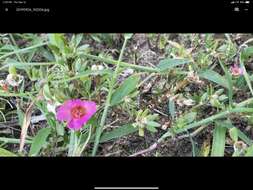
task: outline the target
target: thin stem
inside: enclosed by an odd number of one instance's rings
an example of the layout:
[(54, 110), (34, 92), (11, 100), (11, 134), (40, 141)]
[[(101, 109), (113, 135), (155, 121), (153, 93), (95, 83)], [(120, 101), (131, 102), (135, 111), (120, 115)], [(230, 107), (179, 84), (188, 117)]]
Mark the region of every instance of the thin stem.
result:
[(250, 90), (252, 97), (253, 95), (253, 90), (250, 79), (245, 67), (243, 60), (240, 58), (240, 66), (242, 67), (243, 71), (243, 75), (248, 86)]
[(76, 145), (76, 131), (72, 130), (70, 132), (70, 137), (68, 151), (68, 156), (73, 156), (74, 151), (75, 153)]
[(44, 43), (38, 44), (36, 45), (21, 49), (8, 53), (7, 53), (4, 55), (0, 57), (0, 60), (10, 56), (14, 54), (21, 53), (23, 53), (29, 50), (44, 46), (48, 44), (48, 42), (46, 42)]
[(5, 69), (3, 68), (8, 68), (10, 66), (20, 67), (33, 66), (47, 66), (54, 65), (57, 63), (55, 62), (29, 62), (31, 63), (25, 62), (19, 62), (17, 63), (9, 63), (1, 67), (0, 70)]
[(137, 87), (138, 89), (140, 87), (153, 77), (157, 74), (153, 73), (148, 76), (143, 80), (142, 81)]
[[(229, 86), (228, 90), (229, 104), (230, 108), (232, 108), (233, 102), (233, 87), (232, 80), (232, 76), (228, 71), (228, 70), (224, 65), (222, 61), (218, 58), (220, 66), (221, 66), (225, 74), (225, 76), (228, 82), (228, 88)], [(229, 35), (228, 36), (229, 38)], [(231, 39), (230, 40), (231, 42)]]
[(12, 93), (0, 92), (0, 96), (5, 97), (20, 97), (30, 99), (32, 99), (30, 96), (37, 93), (37, 91), (33, 92), (27, 93)]
[(253, 103), (253, 98), (250, 98), (246, 100), (237, 104), (236, 105), (236, 106), (241, 107), (243, 107), (249, 104)]
[(99, 57), (94, 55), (84, 53), (79, 56), (81, 56), (88, 57), (86, 58), (97, 60), (103, 62), (107, 64), (111, 64), (118, 65), (118, 64), (123, 67), (132, 68), (137, 70), (141, 70), (149, 72), (161, 72), (158, 69), (150, 67), (142, 66), (128, 63), (120, 61), (116, 61), (111, 59)]
[(86, 140), (83, 145), (79, 148), (78, 148), (76, 152), (78, 152), (74, 154), (77, 156), (81, 156), (82, 153), (86, 147), (91, 137), (92, 129), (91, 125), (89, 128), (88, 136)]
[[(17, 44), (12, 34), (9, 34), (11, 40), (14, 46), (17, 46), (15, 47), (19, 50), (20, 49)], [(20, 62), (25, 62), (24, 58), (20, 55), (18, 54), (20, 53), (16, 53), (16, 55), (18, 58)], [(13, 50), (15, 51), (14, 47)]]
[(94, 145), (92, 153), (92, 156), (95, 156), (96, 154), (100, 139), (106, 119), (110, 105), (112, 93), (113, 93), (113, 88), (115, 84), (118, 74), (119, 69), (120, 67), (120, 63), (122, 59), (123, 54), (127, 43), (127, 39), (125, 38), (122, 49), (121, 50), (119, 58), (116, 65), (116, 68), (113, 74), (111, 81), (109, 81), (109, 90), (106, 101), (104, 110), (102, 116), (100, 124), (97, 129), (96, 132), (95, 142)]
[(196, 148), (195, 143), (193, 139), (191, 134), (190, 134), (188, 130), (186, 130), (188, 136), (190, 140), (192, 147), (192, 156), (195, 157), (196, 157)]
[[(16, 139), (10, 138), (0, 137), (0, 141), (7, 143), (18, 144), (20, 143), (20, 139)], [(31, 144), (32, 142), (32, 140), (25, 140), (26, 145), (27, 144)]]
[[(178, 134), (190, 129), (203, 125), (210, 123), (217, 119), (223, 118), (232, 113), (251, 113), (253, 112), (253, 108), (233, 108), (235, 109), (227, 110), (225, 111), (214, 115), (200, 121), (196, 122), (195, 122), (184, 127), (175, 131), (176, 134)], [(157, 141), (161, 142), (166, 138), (172, 135), (172, 134), (170, 131), (166, 133)]]

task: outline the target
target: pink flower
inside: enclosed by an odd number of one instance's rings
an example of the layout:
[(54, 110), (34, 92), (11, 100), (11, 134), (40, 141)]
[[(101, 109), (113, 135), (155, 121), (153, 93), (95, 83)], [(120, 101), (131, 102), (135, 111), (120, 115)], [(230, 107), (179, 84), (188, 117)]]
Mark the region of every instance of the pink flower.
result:
[(96, 110), (96, 103), (92, 101), (83, 101), (79, 99), (74, 99), (72, 100), (68, 100), (64, 102), (64, 104), (60, 106), (57, 110), (57, 115), (56, 113), (57, 120), (62, 121), (66, 121), (67, 123), (68, 128), (75, 130), (79, 130), (84, 126), (82, 125), (86, 124), (89, 119), (95, 114)]
[(233, 76), (238, 76), (243, 75), (243, 69), (237, 65), (236, 64), (230, 67), (230, 72), (231, 72)]

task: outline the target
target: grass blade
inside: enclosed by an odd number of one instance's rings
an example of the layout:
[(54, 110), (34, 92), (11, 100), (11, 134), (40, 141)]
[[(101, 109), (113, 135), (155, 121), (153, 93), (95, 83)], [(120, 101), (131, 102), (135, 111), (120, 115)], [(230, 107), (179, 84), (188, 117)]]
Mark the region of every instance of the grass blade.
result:
[(238, 137), (242, 140), (249, 145), (253, 145), (253, 141), (245, 135), (242, 131), (238, 129)]
[(7, 64), (3, 66), (0, 69), (1, 70), (7, 68), (11, 67), (9, 66), (14, 66), (20, 69), (26, 69), (27, 67), (36, 66), (49, 66), (57, 64), (54, 62), (4, 62)]
[(57, 81), (55, 82), (62, 83), (67, 82), (81, 78), (86, 77), (92, 75), (99, 75), (108, 74), (112, 74), (111, 70), (109, 69), (103, 69), (105, 70), (97, 71), (86, 71), (77, 75), (73, 77)]
[(161, 72), (163, 72), (167, 70), (169, 70), (177, 66), (189, 63), (192, 61), (185, 59), (174, 59), (168, 58), (166, 59), (165, 59), (161, 61), (160, 62), (157, 66)]
[(229, 103), (230, 107), (232, 107), (233, 101), (232, 102), (233, 94), (233, 89), (232, 76), (228, 70), (221, 61), (220, 59), (219, 61), (220, 65), (222, 68), (225, 74), (226, 80), (227, 78), (228, 86), (228, 91)]
[(220, 126), (216, 126), (213, 133), (213, 140), (212, 147), (211, 156), (224, 156), (225, 144), (226, 134), (227, 128)]
[(133, 133), (138, 131), (138, 128), (135, 128), (131, 125), (128, 124), (117, 128), (116, 128), (109, 132), (104, 133), (101, 137), (100, 142), (104, 142), (111, 141), (111, 140), (119, 138)]
[(42, 128), (42, 129), (38, 131), (37, 135), (34, 137), (33, 142), (31, 146), (30, 153), (29, 151), (29, 156), (36, 156), (40, 151), (43, 146), (46, 142), (47, 139), (51, 132), (51, 128)]
[(123, 84), (116, 89), (112, 95), (111, 100), (111, 106), (117, 105), (119, 103), (124, 100), (125, 97), (129, 95), (129, 94), (135, 90), (140, 80), (140, 77), (136, 75), (135, 75), (128, 77), (123, 83)]
[(243, 71), (243, 75), (250, 90), (252, 97), (253, 95), (253, 90), (249, 76), (244, 65), (243, 61), (241, 59), (240, 64), (241, 68), (242, 66)]
[(201, 77), (213, 82), (218, 84), (228, 89), (229, 89), (229, 85), (227, 79), (226, 81), (225, 77), (222, 76), (218, 73), (212, 70), (206, 70), (206, 71), (199, 73), (199, 77)]
[(247, 149), (247, 151), (245, 155), (247, 157), (253, 157), (253, 145), (251, 146)]
[(110, 59), (97, 56), (89, 54), (83, 53), (78, 56), (83, 57), (85, 57), (86, 58), (95, 60), (103, 62), (103, 63), (117, 65), (118, 63), (121, 67), (125, 67), (134, 69), (142, 71), (151, 72), (160, 72), (160, 70), (156, 68), (149, 67), (138, 65), (128, 63), (120, 61), (118, 61)]
[(170, 115), (171, 115), (172, 120), (174, 120), (176, 114), (175, 111), (175, 104), (174, 100), (170, 99), (169, 100), (169, 105), (168, 106)]
[(5, 149), (1, 148), (0, 149), (0, 157), (16, 157), (17, 155)]
[[(20, 143), (20, 139), (8, 138), (4, 137), (0, 137), (0, 142), (8, 143), (13, 144), (19, 144)], [(33, 142), (30, 140), (25, 140), (25, 144), (30, 144)]]
[(0, 60), (12, 55), (21, 53), (25, 53), (30, 50), (33, 49), (44, 46), (48, 44), (48, 42), (44, 42), (46, 43), (37, 44), (26, 48), (21, 49), (8, 53), (7, 53), (4, 55), (0, 57)]

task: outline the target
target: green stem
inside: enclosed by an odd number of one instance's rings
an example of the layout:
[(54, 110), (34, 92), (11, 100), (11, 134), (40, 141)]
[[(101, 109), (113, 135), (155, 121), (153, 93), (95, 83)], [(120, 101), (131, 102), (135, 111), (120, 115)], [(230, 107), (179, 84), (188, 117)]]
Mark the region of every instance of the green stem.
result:
[(21, 53), (23, 53), (29, 50), (44, 46), (48, 44), (48, 42), (46, 42), (44, 43), (38, 44), (36, 45), (21, 49), (8, 53), (0, 57), (0, 60), (10, 56), (14, 54)]
[[(187, 130), (203, 125), (210, 123), (217, 119), (223, 118), (232, 113), (253, 113), (253, 108), (233, 108), (235, 109), (227, 110), (225, 111), (214, 115), (200, 121), (187, 125), (187, 126), (177, 130), (174, 132), (177, 134), (184, 132)], [(166, 138), (172, 135), (172, 134), (170, 131), (166, 133), (158, 140), (158, 143), (160, 143)]]
[(253, 103), (253, 98), (250, 98), (246, 100), (235, 105), (238, 107), (243, 107), (249, 104)]
[(5, 69), (3, 68), (7, 68), (11, 66), (20, 67), (35, 66), (47, 66), (54, 65), (57, 63), (55, 62), (29, 62), (31, 63), (25, 62), (19, 62), (17, 63), (9, 63), (1, 67), (0, 70)]
[[(229, 104), (230, 108), (232, 108), (233, 102), (233, 89), (232, 76), (229, 72), (228, 70), (220, 59), (218, 58), (220, 66), (221, 66), (225, 74), (225, 76), (228, 82), (228, 90)], [(229, 39), (229, 34), (228, 37)]]
[(252, 97), (253, 95), (253, 90), (250, 79), (245, 67), (243, 60), (242, 60), (240, 56), (240, 66), (242, 67), (243, 71), (243, 75), (248, 86), (250, 90)]
[(92, 153), (92, 156), (95, 156), (96, 154), (100, 139), (106, 119), (109, 108), (110, 107), (111, 97), (113, 93), (113, 88), (116, 82), (117, 76), (118, 76), (118, 72), (120, 67), (120, 63), (122, 59), (123, 54), (126, 46), (127, 40), (126, 38), (125, 38), (122, 49), (121, 50), (119, 58), (116, 65), (116, 68), (113, 74), (111, 81), (109, 83), (109, 90), (106, 101), (104, 110), (102, 116), (100, 124), (97, 129), (96, 132), (95, 142), (94, 145)]
[(141, 70), (149, 72), (161, 72), (158, 69), (150, 67), (142, 66), (128, 63), (120, 61), (116, 61), (111, 59), (105, 58), (100, 57), (89, 54), (84, 53), (79, 56), (81, 56), (88, 57), (86, 58), (97, 60), (103, 62), (107, 64), (111, 64), (118, 65), (118, 64), (123, 67), (132, 68), (137, 70)]
[[(81, 144), (80, 148), (79, 146), (75, 154), (75, 156), (81, 156), (83, 151), (84, 151), (91, 137), (92, 130), (92, 126), (89, 126), (88, 136), (86, 140), (82, 146)], [(80, 139), (81, 141), (81, 138)]]
[[(9, 34), (11, 40), (14, 46), (19, 50), (20, 50), (20, 49), (17, 44), (12, 34)], [(24, 58), (20, 55), (18, 54), (20, 53), (16, 53), (16, 55), (18, 58), (20, 62), (25, 62)], [(14, 47), (13, 50), (15, 51)]]
[(70, 137), (68, 151), (68, 156), (74, 156), (74, 155), (76, 148), (77, 144), (76, 142), (77, 140), (76, 131), (72, 130), (70, 132)]
[(21, 97), (29, 99), (31, 99), (30, 95), (31, 97), (32, 95), (37, 93), (37, 91), (32, 92), (28, 93), (15, 93), (1, 92), (0, 90), (0, 96), (3, 97)]
[[(0, 137), (0, 141), (2, 142), (14, 144), (19, 144), (20, 143), (20, 139), (16, 139), (10, 138)], [(31, 144), (32, 142), (32, 140), (25, 140), (26, 145), (27, 144)]]

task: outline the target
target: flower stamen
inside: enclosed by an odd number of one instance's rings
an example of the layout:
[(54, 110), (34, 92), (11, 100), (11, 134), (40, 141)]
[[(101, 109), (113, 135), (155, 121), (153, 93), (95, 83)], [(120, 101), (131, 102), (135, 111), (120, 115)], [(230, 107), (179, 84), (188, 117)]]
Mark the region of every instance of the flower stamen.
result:
[(77, 107), (73, 107), (71, 110), (71, 116), (76, 119), (79, 119), (83, 117), (86, 113), (86, 109), (84, 107), (80, 106), (76, 106)]

